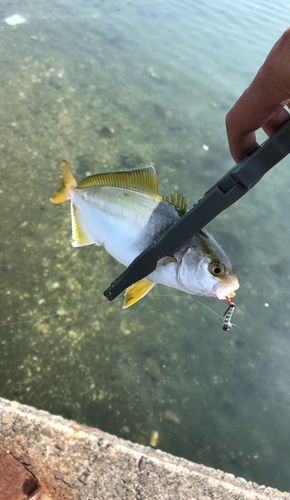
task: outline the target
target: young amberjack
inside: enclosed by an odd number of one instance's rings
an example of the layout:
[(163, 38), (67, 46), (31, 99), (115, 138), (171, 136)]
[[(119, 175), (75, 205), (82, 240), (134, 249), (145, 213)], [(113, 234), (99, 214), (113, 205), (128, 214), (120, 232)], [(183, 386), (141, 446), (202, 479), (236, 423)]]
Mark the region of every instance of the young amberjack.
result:
[[(151, 166), (132, 171), (98, 174), (90, 176), (77, 183), (67, 162), (63, 161), (61, 165), (62, 186), (51, 199), (56, 204), (71, 199), (72, 233), (73, 241), (72, 245), (76, 247), (93, 244), (104, 247), (116, 260), (127, 266), (153, 241), (186, 212), (186, 202), (184, 196), (178, 193), (163, 198), (159, 196), (155, 168)], [(202, 230), (195, 234), (172, 255), (163, 258), (157, 263), (157, 267), (150, 275), (129, 287), (125, 293), (124, 307), (128, 307), (146, 295), (155, 284), (160, 283), (181, 290), (190, 294), (223, 298), (234, 296), (239, 284), (233, 267), (224, 251), (207, 231)]]

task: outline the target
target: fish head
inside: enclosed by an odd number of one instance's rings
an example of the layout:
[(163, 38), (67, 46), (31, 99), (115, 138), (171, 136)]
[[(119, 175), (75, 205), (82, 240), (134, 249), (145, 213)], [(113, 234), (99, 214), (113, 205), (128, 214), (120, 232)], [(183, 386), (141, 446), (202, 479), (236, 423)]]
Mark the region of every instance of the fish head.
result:
[(225, 299), (234, 296), (236, 291), (239, 287), (239, 283), (233, 267), (227, 255), (221, 247), (207, 231), (202, 230), (197, 233), (179, 250), (174, 255), (177, 260), (177, 280), (181, 289), (188, 293)]

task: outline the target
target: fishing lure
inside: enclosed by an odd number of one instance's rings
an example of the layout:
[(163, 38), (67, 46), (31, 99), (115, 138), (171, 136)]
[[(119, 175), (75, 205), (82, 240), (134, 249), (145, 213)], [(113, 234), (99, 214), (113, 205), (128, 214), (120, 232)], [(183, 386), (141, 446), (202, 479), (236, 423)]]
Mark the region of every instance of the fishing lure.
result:
[(230, 331), (233, 325), (232, 325), (231, 321), (233, 313), (235, 308), (235, 304), (229, 300), (228, 303), (229, 304), (223, 316), (222, 329), (225, 331)]

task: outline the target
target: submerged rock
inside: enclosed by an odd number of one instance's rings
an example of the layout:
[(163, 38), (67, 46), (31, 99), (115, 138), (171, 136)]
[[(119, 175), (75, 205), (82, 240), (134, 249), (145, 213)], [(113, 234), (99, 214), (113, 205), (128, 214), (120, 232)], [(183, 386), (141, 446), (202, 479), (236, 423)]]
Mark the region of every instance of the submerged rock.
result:
[(157, 380), (160, 378), (160, 369), (159, 365), (155, 359), (151, 358), (147, 358), (146, 363), (147, 363), (148, 373), (152, 379)]
[(180, 420), (176, 413), (175, 413), (171, 410), (166, 410), (164, 414), (164, 418), (167, 420), (172, 421), (178, 424), (180, 423)]

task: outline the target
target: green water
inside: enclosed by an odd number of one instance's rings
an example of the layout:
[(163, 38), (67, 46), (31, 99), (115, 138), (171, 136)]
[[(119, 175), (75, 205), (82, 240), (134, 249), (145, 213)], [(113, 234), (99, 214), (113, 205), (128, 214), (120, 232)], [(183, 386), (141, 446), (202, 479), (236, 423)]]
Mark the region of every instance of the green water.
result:
[[(152, 431), (159, 431), (159, 448), (260, 483), (289, 490), (290, 429), (290, 333), (289, 192), (290, 186), (289, 159), (284, 160), (247, 195), (208, 226), (233, 261), (241, 286), (236, 298), (235, 328), (225, 334), (218, 318), (186, 295), (158, 285), (140, 302), (127, 310), (122, 310), (122, 297), (108, 304), (101, 293), (124, 268), (102, 250), (95, 247), (71, 248), (70, 204), (52, 205), (49, 198), (59, 186), (59, 164), (63, 158), (69, 162), (78, 181), (88, 174), (136, 168), (150, 164), (155, 165), (161, 195), (182, 191), (190, 206), (233, 165), (227, 144), (224, 122), (226, 112), (249, 83), (273, 44), (287, 26), (287, 2), (270, 3), (216, 2), (115, 1), (61, 2), (1, 2), (0, 27), (0, 323), (40, 320), (0, 328), (0, 394), (147, 445)], [(17, 12), (26, 18), (26, 22), (12, 28), (3, 19)], [(222, 316), (226, 307), (225, 302), (200, 299)]]

